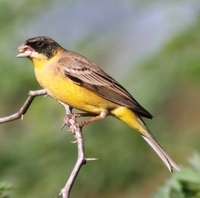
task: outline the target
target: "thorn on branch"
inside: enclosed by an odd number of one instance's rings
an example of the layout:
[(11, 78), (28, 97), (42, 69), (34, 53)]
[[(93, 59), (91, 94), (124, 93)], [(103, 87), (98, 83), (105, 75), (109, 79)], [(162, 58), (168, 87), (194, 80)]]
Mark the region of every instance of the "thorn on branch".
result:
[(75, 140), (70, 142), (73, 144), (76, 144), (77, 142), (77, 140)]
[(99, 160), (99, 158), (85, 158), (86, 161), (95, 161)]

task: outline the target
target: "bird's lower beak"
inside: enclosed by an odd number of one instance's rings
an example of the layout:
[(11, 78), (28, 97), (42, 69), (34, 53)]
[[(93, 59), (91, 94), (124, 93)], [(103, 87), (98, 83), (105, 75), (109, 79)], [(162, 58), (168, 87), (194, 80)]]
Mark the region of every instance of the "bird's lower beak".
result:
[(19, 50), (20, 53), (15, 57), (19, 58), (30, 57), (34, 50), (30, 47), (24, 44), (21, 45), (16, 49)]

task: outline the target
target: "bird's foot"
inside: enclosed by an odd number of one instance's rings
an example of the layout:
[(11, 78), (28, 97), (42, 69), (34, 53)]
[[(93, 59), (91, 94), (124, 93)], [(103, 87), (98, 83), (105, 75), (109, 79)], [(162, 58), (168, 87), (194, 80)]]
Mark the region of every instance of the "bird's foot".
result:
[(66, 114), (64, 118), (63, 123), (60, 130), (61, 130), (66, 126), (68, 126), (70, 131), (72, 131), (72, 132), (76, 130), (77, 124), (76, 118), (79, 117), (77, 114), (69, 113), (67, 114)]

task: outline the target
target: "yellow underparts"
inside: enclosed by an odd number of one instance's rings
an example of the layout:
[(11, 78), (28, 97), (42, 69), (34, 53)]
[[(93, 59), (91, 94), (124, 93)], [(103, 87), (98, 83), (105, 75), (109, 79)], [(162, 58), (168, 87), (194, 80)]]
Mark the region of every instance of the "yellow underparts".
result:
[(52, 64), (57, 61), (55, 56), (52, 60), (42, 60), (44, 61), (33, 60), (35, 68), (35, 74), (38, 81), (41, 86), (48, 91), (49, 94), (56, 99), (65, 103), (69, 105), (74, 108), (87, 112), (93, 113), (98, 115), (105, 109), (107, 109), (109, 113), (138, 131), (142, 132), (144, 129), (137, 114), (127, 108), (114, 103), (109, 101), (86, 89), (76, 84), (66, 77), (62, 72), (59, 67), (56, 67)]

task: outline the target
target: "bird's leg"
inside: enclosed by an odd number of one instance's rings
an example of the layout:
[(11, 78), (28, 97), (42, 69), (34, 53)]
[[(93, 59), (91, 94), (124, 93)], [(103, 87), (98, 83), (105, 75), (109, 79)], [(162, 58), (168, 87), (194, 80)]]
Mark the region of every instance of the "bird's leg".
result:
[(64, 118), (64, 121), (60, 129), (60, 130), (64, 128), (65, 125), (66, 127), (66, 125), (70, 127), (70, 131), (71, 130), (74, 130), (71, 127), (77, 125), (78, 125), (76, 119), (76, 118), (88, 116), (94, 116), (94, 114), (88, 113), (72, 113), (72, 109), (73, 109), (72, 107), (58, 100), (59, 103), (65, 108), (66, 114)]
[(75, 129), (76, 128), (72, 129), (72, 126), (76, 127), (75, 126), (77, 122), (76, 121), (76, 117), (72, 112), (73, 107), (72, 109), (72, 107), (58, 100), (59, 103), (64, 107), (66, 112), (66, 116), (64, 117), (64, 121), (60, 129), (61, 130), (63, 129), (65, 125), (69, 126), (71, 131), (73, 132)]
[(79, 127), (82, 127), (96, 121), (103, 119), (107, 116), (108, 112), (107, 114), (107, 109), (106, 111), (102, 111), (100, 115), (96, 116), (93, 115), (95, 114), (89, 113), (74, 113), (74, 114), (72, 113), (68, 114), (70, 113), (66, 114), (66, 116), (64, 118), (64, 122), (61, 128), (62, 129), (65, 125), (69, 126), (70, 125), (69, 120), (73, 119), (74, 120), (77, 118), (91, 116), (95, 116), (90, 119), (86, 120), (82, 122), (77, 122), (75, 121), (74, 124)]
[(61, 126), (61, 130), (65, 125), (69, 126), (70, 125), (69, 120), (74, 120), (74, 124), (75, 124), (80, 127), (84, 125), (81, 124), (82, 122), (79, 124), (80, 123), (76, 122), (76, 118), (91, 116), (94, 116), (94, 114), (90, 113), (69, 113), (69, 112), (65, 115), (63, 125)]
[[(72, 113), (72, 109), (73, 109), (72, 107), (60, 101), (57, 101), (65, 108), (66, 114), (65, 118), (64, 116), (64, 121), (62, 127), (61, 125), (61, 130), (65, 125), (70, 126), (72, 125), (72, 122), (71, 124), (70, 120), (72, 121), (73, 119), (73, 123), (74, 124), (79, 127), (82, 127), (96, 121), (103, 119), (108, 115), (108, 111), (107, 109), (103, 109), (101, 113), (99, 113), (101, 114), (96, 116), (94, 115), (96, 114), (85, 112), (87, 113)], [(82, 122), (76, 122), (76, 118), (84, 117), (88, 117), (86, 116), (95, 116), (89, 119)]]
[(79, 127), (82, 127), (91, 123), (105, 118), (108, 114), (108, 110), (107, 109), (103, 109), (101, 113), (99, 114), (101, 115), (98, 115), (90, 119), (86, 120), (82, 122), (76, 123)]

